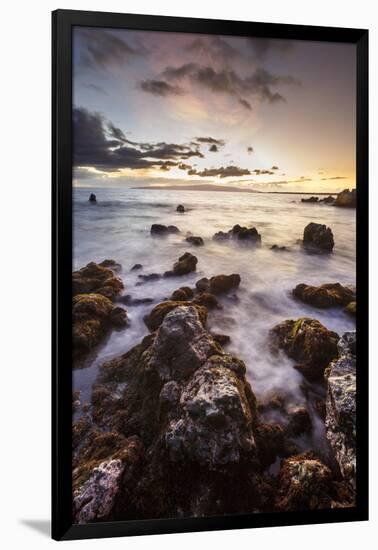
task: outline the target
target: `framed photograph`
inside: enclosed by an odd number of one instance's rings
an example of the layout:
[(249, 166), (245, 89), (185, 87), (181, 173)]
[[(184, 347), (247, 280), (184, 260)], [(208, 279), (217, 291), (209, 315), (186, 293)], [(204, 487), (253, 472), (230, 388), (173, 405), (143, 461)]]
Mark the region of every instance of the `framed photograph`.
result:
[(52, 502), (53, 538), (57, 540), (364, 520), (368, 519), (368, 30), (57, 10), (53, 15), (53, 360), (53, 457)]

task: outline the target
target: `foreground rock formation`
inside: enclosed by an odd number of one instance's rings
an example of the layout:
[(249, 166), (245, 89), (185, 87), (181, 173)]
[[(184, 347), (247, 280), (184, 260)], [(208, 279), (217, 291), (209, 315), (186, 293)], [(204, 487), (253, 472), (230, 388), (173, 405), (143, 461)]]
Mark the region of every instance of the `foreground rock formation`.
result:
[(331, 363), (326, 370), (325, 375), (327, 383), (326, 416), (325, 420), (327, 436), (343, 476), (355, 491), (356, 454), (356, 332), (348, 332), (343, 335), (338, 344), (339, 353), (340, 357)]
[(318, 286), (313, 286), (304, 284), (300, 284), (295, 287), (292, 292), (295, 297), (306, 303), (319, 308), (327, 308), (340, 306), (341, 307), (345, 307), (351, 302), (355, 302), (356, 296), (355, 289), (343, 286), (339, 283), (331, 283)]

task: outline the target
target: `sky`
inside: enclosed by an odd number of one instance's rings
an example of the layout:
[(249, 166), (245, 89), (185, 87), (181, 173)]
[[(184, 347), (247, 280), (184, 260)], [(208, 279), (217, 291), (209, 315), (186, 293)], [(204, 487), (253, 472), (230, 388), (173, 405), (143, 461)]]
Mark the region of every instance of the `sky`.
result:
[(259, 191), (333, 192), (355, 187), (356, 52), (354, 44), (315, 42), (261, 38), (77, 27), (73, 36), (73, 99), (74, 185), (89, 187), (123, 186), (128, 187), (205, 186), (209, 184)]

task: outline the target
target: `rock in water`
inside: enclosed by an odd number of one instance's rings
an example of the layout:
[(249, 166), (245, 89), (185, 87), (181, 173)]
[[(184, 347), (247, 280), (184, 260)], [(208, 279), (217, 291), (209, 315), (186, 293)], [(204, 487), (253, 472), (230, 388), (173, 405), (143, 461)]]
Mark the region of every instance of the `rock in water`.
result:
[(326, 308), (340, 306), (340, 307), (348, 305), (351, 301), (355, 301), (355, 290), (341, 285), (340, 283), (331, 283), (318, 286), (319, 287), (304, 284), (300, 284), (295, 287), (292, 292), (294, 296), (304, 302), (316, 307), (322, 308)]
[(356, 208), (356, 200), (357, 196), (356, 189), (348, 190), (350, 189), (345, 189), (337, 195), (336, 199), (334, 202), (334, 206), (344, 207), (351, 208)]
[[(95, 292), (104, 296), (112, 300), (119, 294), (124, 287), (121, 279), (115, 275), (112, 269), (101, 264), (96, 264), (95, 262), (91, 262), (81, 269), (72, 273), (72, 287), (73, 295), (81, 293), (90, 293)], [(105, 263), (113, 262), (113, 260), (106, 260)], [(117, 266), (119, 265), (114, 262)]]
[(153, 224), (151, 227), (150, 231), (151, 235), (156, 236), (166, 236), (170, 234), (176, 234), (180, 232), (178, 228), (175, 226), (171, 225), (167, 226), (160, 224)]
[(185, 210), (184, 206), (180, 204), (180, 205), (177, 206), (176, 211), (180, 213), (184, 213), (185, 211)]
[(97, 202), (96, 195), (92, 193), (91, 193), (89, 198), (89, 202), (94, 203), (96, 203)]
[(209, 292), (213, 294), (217, 295), (229, 292), (231, 290), (236, 289), (240, 285), (241, 279), (240, 274), (222, 275), (213, 276), (210, 279), (204, 278), (201, 279), (196, 282), (196, 287), (199, 292)]
[(309, 197), (311, 198), (302, 198), (301, 201), (303, 203), (315, 203), (319, 202), (319, 198), (314, 196)]
[(197, 304), (193, 304), (189, 301), (180, 301), (169, 300), (156, 305), (149, 314), (144, 317), (144, 321), (149, 330), (154, 331), (160, 326), (164, 319), (167, 314), (179, 306), (191, 306), (195, 308), (201, 322), (204, 326), (206, 325), (207, 315), (207, 308)]
[(295, 367), (298, 370), (310, 381), (322, 379), (325, 369), (330, 361), (338, 357), (338, 350), (337, 343), (340, 337), (334, 332), (330, 331), (317, 320), (308, 318), (301, 318), (296, 321), (292, 320), (288, 320), (274, 327), (270, 332), (271, 341), (273, 345), (285, 351), (289, 357), (299, 362)]
[(356, 338), (356, 332), (348, 332), (343, 335), (338, 344), (340, 357), (332, 362), (326, 370), (325, 375), (327, 382), (326, 415), (326, 434), (343, 476), (355, 490), (356, 455)]
[(202, 237), (198, 236), (190, 236), (185, 239), (185, 240), (191, 244), (192, 244), (195, 246), (203, 246), (204, 244)]
[(177, 276), (181, 276), (187, 274), (196, 270), (196, 266), (198, 262), (198, 258), (188, 252), (187, 252), (182, 255), (174, 265), (172, 271), (168, 271), (164, 273), (164, 277)]
[(305, 227), (303, 237), (303, 245), (310, 250), (314, 251), (325, 252), (332, 252), (334, 245), (334, 240), (332, 230), (324, 225), (312, 222)]
[(243, 227), (237, 224), (227, 232), (220, 231), (214, 234), (213, 240), (218, 241), (224, 241), (229, 239), (233, 239), (247, 244), (261, 244), (261, 236), (255, 227), (247, 228), (248, 227)]

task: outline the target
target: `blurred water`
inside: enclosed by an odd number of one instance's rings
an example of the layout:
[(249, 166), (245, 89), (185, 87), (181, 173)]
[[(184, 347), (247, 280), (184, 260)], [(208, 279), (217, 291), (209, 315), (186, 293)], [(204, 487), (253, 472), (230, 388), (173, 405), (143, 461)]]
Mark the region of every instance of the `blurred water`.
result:
[[(276, 390), (289, 396), (293, 403), (300, 404), (304, 399), (300, 386), (303, 377), (293, 368), (293, 362), (283, 355), (274, 358), (267, 349), (267, 333), (277, 322), (308, 315), (316, 318), (328, 328), (340, 333), (355, 328), (354, 320), (341, 310), (318, 310), (295, 301), (289, 293), (299, 283), (321, 284), (331, 282), (355, 285), (355, 211), (324, 205), (300, 203), (301, 195), (234, 193), (230, 192), (124, 189), (96, 189), (97, 204), (89, 204), (88, 199), (91, 189), (74, 189), (74, 245), (73, 256), (74, 268), (78, 269), (91, 261), (99, 262), (107, 258), (113, 259), (122, 264), (121, 276), (125, 286), (125, 294), (131, 294), (133, 298), (153, 298), (154, 304), (126, 307), (132, 325), (121, 332), (114, 332), (100, 351), (90, 367), (74, 371), (74, 389), (81, 389), (83, 401), (89, 398), (91, 385), (97, 373), (97, 366), (105, 360), (125, 352), (137, 343), (148, 332), (142, 318), (157, 303), (168, 296), (177, 288), (185, 285), (194, 286), (195, 281), (204, 276), (209, 277), (219, 274), (240, 273), (241, 283), (236, 299), (222, 298), (223, 310), (210, 314), (209, 322), (211, 330), (228, 334), (231, 338), (231, 345), (226, 349), (246, 361), (248, 377), (257, 396), (261, 398)], [(304, 227), (311, 221), (328, 224), (334, 233), (335, 247), (331, 255), (311, 255), (304, 252), (297, 241), (302, 237)], [(183, 277), (163, 279), (137, 286), (139, 273), (162, 273), (171, 268), (173, 264), (186, 251), (190, 251), (198, 257), (197, 272)], [(213, 234), (220, 230), (226, 231), (237, 223), (247, 226), (255, 226), (262, 235), (262, 246), (258, 248), (245, 247), (233, 242), (219, 243), (212, 241)], [(150, 237), (150, 228), (153, 223), (178, 226), (182, 233), (164, 238)], [(206, 246), (196, 248), (183, 241), (187, 232), (202, 236)], [(272, 244), (289, 247), (289, 251), (281, 252), (269, 250)], [(129, 271), (136, 262), (144, 265), (143, 271)], [(187, 211), (183, 214), (176, 213), (177, 204), (183, 204)]]

